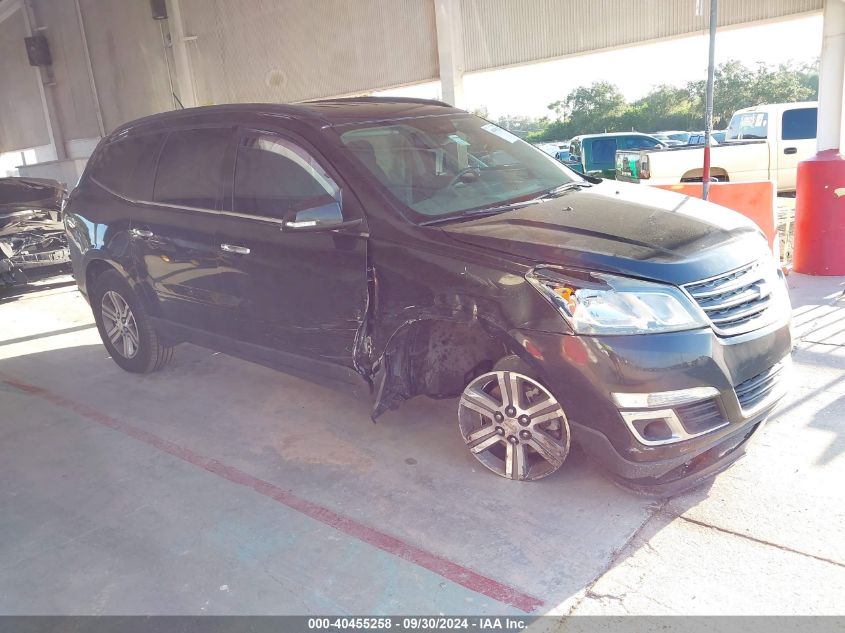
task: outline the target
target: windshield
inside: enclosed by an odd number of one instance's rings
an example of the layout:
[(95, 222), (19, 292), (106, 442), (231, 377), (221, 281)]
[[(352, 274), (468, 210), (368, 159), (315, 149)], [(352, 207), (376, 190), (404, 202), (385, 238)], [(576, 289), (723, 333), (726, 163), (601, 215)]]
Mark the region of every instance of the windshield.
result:
[(472, 115), (449, 114), (369, 123), (351, 126), (340, 134), (342, 143), (371, 174), (420, 221), (473, 209), (499, 205), (536, 196), (576, 179), (575, 175), (555, 159), (503, 129)]
[(746, 112), (735, 114), (731, 120), (725, 135), (725, 140), (754, 139), (766, 139), (768, 118), (767, 114), (763, 112)]

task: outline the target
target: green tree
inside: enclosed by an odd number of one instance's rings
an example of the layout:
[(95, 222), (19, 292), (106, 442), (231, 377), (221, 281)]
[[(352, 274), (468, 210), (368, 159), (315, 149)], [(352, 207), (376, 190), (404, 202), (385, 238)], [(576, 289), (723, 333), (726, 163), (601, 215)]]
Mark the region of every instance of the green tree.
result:
[(593, 83), (590, 87), (579, 87), (569, 93), (565, 99), (566, 109), (570, 114), (568, 122), (574, 129), (583, 129), (585, 133), (601, 132), (606, 130), (611, 131), (619, 124), (618, 119), (625, 111), (627, 105), (623, 96), (616, 85), (602, 81)]
[(694, 107), (695, 103), (688, 90), (684, 88), (664, 84), (655, 87), (645, 96), (635, 101), (629, 106), (624, 119), (626, 124), (642, 132), (655, 132), (668, 129), (690, 129), (698, 126), (699, 114)]
[[(539, 129), (529, 133), (528, 138), (533, 141), (558, 140), (581, 134), (609, 131), (637, 130), (645, 133), (668, 129), (700, 130), (704, 124), (704, 100), (705, 80), (692, 80), (682, 87), (661, 84), (655, 87), (646, 95), (628, 105), (616, 86), (607, 82), (598, 82), (572, 90), (562, 99), (551, 103), (547, 106), (554, 116), (552, 120), (540, 121)], [(718, 65), (715, 74), (714, 107), (714, 125), (717, 129), (726, 127), (735, 110), (760, 104), (814, 100), (818, 91), (818, 62), (801, 64), (792, 63), (771, 67), (761, 63), (751, 69), (735, 59)]]

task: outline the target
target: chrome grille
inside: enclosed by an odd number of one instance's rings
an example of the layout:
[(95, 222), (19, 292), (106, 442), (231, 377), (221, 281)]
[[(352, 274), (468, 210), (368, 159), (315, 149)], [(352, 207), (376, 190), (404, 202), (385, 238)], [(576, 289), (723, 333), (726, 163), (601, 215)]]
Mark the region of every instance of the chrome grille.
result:
[(763, 261), (758, 261), (722, 275), (703, 281), (683, 286), (703, 310), (719, 333), (728, 335), (746, 332), (757, 326), (756, 320), (764, 315), (772, 300), (771, 294), (773, 289), (765, 274)]
[(736, 385), (735, 390), (740, 406), (744, 412), (755, 409), (754, 407), (766, 401), (775, 392), (787, 363), (781, 362), (766, 370)]

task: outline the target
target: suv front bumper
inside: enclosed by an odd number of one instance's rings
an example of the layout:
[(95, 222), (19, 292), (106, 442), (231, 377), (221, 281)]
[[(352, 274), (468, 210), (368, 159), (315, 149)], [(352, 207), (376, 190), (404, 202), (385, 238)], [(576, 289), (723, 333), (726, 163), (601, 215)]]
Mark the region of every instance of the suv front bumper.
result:
[[(518, 331), (516, 337), (556, 398), (564, 405), (575, 442), (628, 486), (644, 492), (674, 494), (725, 468), (743, 454), (744, 449), (786, 392), (790, 378), (787, 368), (792, 343), (789, 322), (785, 319), (745, 334), (721, 338), (708, 328), (683, 332), (629, 336), (576, 336), (530, 331)], [(695, 393), (703, 397), (679, 404), (664, 404), (667, 393)], [(646, 394), (658, 396), (650, 403)]]

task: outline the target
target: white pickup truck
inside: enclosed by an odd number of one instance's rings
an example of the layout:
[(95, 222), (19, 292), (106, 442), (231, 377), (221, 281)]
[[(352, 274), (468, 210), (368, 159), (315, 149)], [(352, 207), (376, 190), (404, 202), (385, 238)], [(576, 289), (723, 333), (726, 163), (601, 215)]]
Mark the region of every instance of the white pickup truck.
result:
[[(778, 191), (795, 191), (797, 162), (814, 155), (816, 146), (817, 102), (801, 102), (797, 103), (764, 105), (741, 109), (734, 114), (726, 132), (725, 141), (711, 146), (711, 179), (734, 182), (768, 180), (776, 181)], [(683, 182), (701, 182), (703, 170), (703, 146), (690, 147), (681, 146), (646, 150), (618, 150), (616, 156), (616, 173), (619, 180), (652, 184), (675, 184)]]

